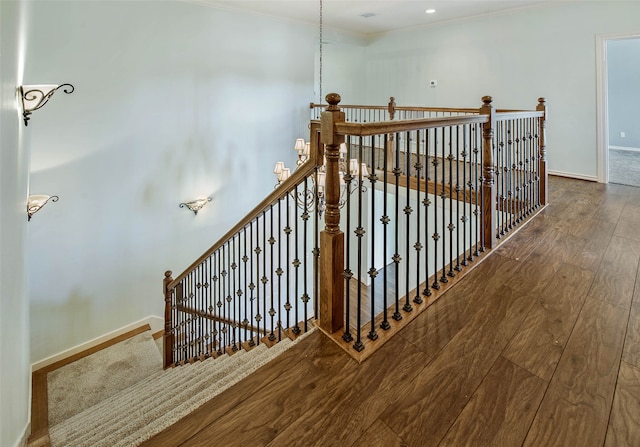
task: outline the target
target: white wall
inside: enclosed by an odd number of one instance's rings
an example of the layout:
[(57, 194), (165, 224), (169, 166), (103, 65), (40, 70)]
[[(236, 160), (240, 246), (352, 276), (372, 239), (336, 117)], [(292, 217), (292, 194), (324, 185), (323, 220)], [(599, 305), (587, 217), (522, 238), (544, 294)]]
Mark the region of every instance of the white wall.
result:
[(21, 82), (22, 66), (25, 44), (24, 27), (26, 11), (25, 3), (1, 1), (0, 6), (0, 214), (0, 446), (17, 446), (26, 439), (29, 419), (31, 374), (29, 358), (29, 327), (26, 260), (26, 237), (27, 233), (26, 206), (29, 158), (19, 115), (16, 88)]
[[(32, 361), (36, 361), (153, 314), (162, 315), (161, 279), (165, 268), (178, 273), (259, 201), (273, 187), (272, 164), (278, 159), (294, 165), (293, 140), (305, 133), (309, 101), (317, 101), (317, 28), (261, 16), (248, 16), (181, 2), (34, 1), (24, 83), (73, 83), (77, 91), (69, 96), (58, 92), (49, 105), (35, 113), (26, 132), (32, 143), (31, 192), (60, 195), (60, 201), (43, 209), (29, 224)], [(346, 103), (386, 104), (393, 95), (399, 105), (480, 106), (480, 96), (491, 93), (497, 107), (535, 107), (538, 96), (547, 96), (550, 108), (549, 151), (550, 169), (586, 177), (596, 177), (595, 112), (595, 34), (638, 31), (639, 2), (572, 2), (526, 10), (515, 14), (489, 17), (379, 36), (363, 47), (360, 40), (336, 37), (340, 33), (326, 33), (323, 92), (338, 91)], [(210, 194), (215, 199), (195, 217), (177, 205), (183, 201)], [(429, 79), (438, 79), (437, 89), (428, 88)]]
[[(611, 40), (607, 42), (607, 64), (609, 131), (609, 144), (615, 146), (640, 148), (640, 38), (632, 39)], [(625, 132), (625, 137), (621, 137), (620, 132)]]
[[(637, 32), (640, 28), (640, 2), (614, 1), (582, 1), (560, 3), (513, 13), (451, 23), (414, 30), (394, 32), (374, 39), (366, 49), (361, 72), (362, 79), (355, 101), (385, 104), (390, 96), (394, 96), (398, 105), (414, 105), (480, 107), (482, 95), (492, 95), (497, 108), (535, 108), (539, 96), (546, 96), (550, 111), (548, 130), (548, 157), (551, 170), (595, 179), (597, 171), (596, 132), (596, 90), (595, 35), (617, 32)], [(438, 80), (438, 87), (430, 89), (428, 82), (432, 79)]]
[[(60, 195), (59, 202), (47, 205), (29, 224), (32, 361), (36, 361), (153, 314), (163, 316), (162, 277), (167, 268), (178, 274), (271, 191), (276, 180), (271, 171), (276, 159), (294, 165), (294, 138), (307, 135), (308, 105), (314, 98), (314, 59), (317, 47), (316, 28), (260, 16), (243, 15), (187, 3), (158, 1), (132, 2), (90, 1), (35, 2), (25, 76), (25, 83), (72, 83), (77, 89), (71, 96), (58, 92), (46, 107), (34, 113), (28, 128), (32, 141), (31, 192)], [(214, 200), (197, 215), (177, 206), (182, 201), (210, 195)]]

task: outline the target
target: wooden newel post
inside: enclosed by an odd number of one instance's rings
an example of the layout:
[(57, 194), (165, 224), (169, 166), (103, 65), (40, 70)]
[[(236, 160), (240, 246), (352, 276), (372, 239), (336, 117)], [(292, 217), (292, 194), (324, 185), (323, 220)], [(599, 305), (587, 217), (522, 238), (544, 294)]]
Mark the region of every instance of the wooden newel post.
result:
[(394, 97), (390, 97), (390, 100), (388, 104), (389, 119), (392, 120), (394, 120), (396, 108), (395, 98)]
[(165, 275), (163, 282), (163, 289), (165, 304), (163, 346), (163, 350), (164, 368), (166, 369), (174, 363), (172, 346), (173, 348), (173, 336), (171, 332), (172, 324), (172, 306), (171, 293), (168, 287), (173, 280), (171, 271), (166, 271), (164, 275)]
[(546, 105), (545, 98), (538, 98), (538, 104), (536, 108), (537, 111), (542, 111), (543, 115), (540, 120), (539, 137), (539, 152), (538, 156), (539, 162), (540, 188), (539, 195), (540, 204), (544, 206), (547, 204), (548, 196), (548, 171), (546, 153), (546, 122), (548, 114), (548, 110)]
[(479, 111), (480, 115), (488, 115), (488, 122), (483, 124), (482, 173), (482, 223), (483, 227), (482, 232), (483, 241), (482, 246), (491, 249), (497, 245), (496, 230), (496, 224), (497, 194), (495, 182), (495, 176), (493, 156), (493, 139), (496, 122), (495, 110), (492, 106), (492, 96), (485, 96), (482, 98), (483, 104)]
[(341, 112), (338, 105), (341, 99), (337, 93), (330, 93), (325, 97), (329, 105), (321, 115), (321, 141), (325, 146), (326, 165), (325, 190), (326, 207), (325, 212), (325, 228), (320, 234), (320, 296), (319, 323), (321, 328), (328, 333), (334, 333), (344, 326), (344, 235), (340, 228), (340, 212), (339, 203), (340, 195), (339, 160), (340, 156), (339, 151), (340, 144), (344, 142), (344, 136), (337, 135), (335, 131), (335, 124), (345, 122), (345, 113)]

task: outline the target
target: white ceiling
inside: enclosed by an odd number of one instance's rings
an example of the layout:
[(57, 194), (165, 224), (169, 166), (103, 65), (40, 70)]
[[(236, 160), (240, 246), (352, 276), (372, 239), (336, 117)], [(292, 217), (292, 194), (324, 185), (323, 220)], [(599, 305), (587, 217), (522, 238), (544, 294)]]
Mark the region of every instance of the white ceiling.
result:
[[(526, 8), (554, 1), (571, 1), (569, 0), (323, 0), (323, 27), (331, 28), (363, 35), (371, 35), (406, 28), (418, 27), (476, 16), (491, 14)], [(319, 23), (320, 0), (185, 0), (197, 3), (227, 9), (286, 18), (315, 24)], [(437, 9), (435, 14), (426, 14), (425, 10), (430, 8)]]

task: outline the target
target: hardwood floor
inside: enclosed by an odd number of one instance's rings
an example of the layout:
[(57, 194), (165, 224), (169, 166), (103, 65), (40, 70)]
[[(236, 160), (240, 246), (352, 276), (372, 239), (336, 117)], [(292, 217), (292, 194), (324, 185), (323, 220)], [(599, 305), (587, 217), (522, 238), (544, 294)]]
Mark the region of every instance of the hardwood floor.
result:
[(640, 202), (640, 188), (599, 184), (554, 177), (550, 179), (551, 205), (366, 361), (359, 365), (318, 331), (267, 365), (142, 445), (147, 446), (439, 446), (640, 446)]

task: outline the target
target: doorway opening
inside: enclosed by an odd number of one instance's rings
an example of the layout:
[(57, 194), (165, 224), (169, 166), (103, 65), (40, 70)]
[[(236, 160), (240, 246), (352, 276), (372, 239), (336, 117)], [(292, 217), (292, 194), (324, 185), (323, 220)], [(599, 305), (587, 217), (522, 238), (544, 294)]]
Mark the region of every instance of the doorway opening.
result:
[(636, 126), (640, 119), (640, 110), (637, 106), (640, 102), (640, 34), (597, 35), (598, 121), (598, 181), (604, 183), (610, 182), (640, 187), (640, 129)]

